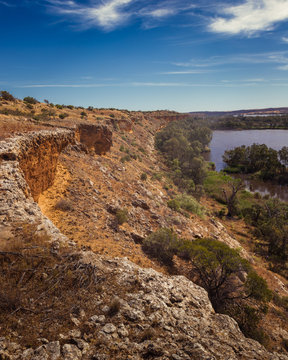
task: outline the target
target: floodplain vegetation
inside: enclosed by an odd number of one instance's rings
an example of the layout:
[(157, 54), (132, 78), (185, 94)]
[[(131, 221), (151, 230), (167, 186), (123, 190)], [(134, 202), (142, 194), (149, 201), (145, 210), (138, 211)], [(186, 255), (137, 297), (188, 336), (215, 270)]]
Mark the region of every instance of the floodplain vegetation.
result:
[[(190, 212), (203, 216), (205, 209), (198, 201), (204, 196), (212, 198), (222, 205), (221, 209), (215, 213), (216, 217), (244, 221), (251, 227), (255, 253), (269, 261), (270, 270), (277, 272), (288, 278), (287, 264), (288, 258), (288, 204), (283, 202), (246, 191), (242, 180), (229, 176), (226, 172), (214, 172), (215, 166), (204, 161), (203, 155), (211, 139), (211, 132), (207, 123), (199, 120), (185, 120), (172, 123), (156, 134), (155, 144), (164, 157), (170, 177), (181, 193), (168, 201), (168, 206), (172, 209), (183, 213)], [(285, 314), (287, 309), (288, 298), (278, 296), (270, 291), (265, 280), (255, 272), (250, 264), (242, 258), (239, 252), (214, 239), (197, 239), (193, 241), (179, 238), (171, 229), (160, 229), (144, 240), (143, 249), (151, 256), (168, 265), (173, 267), (175, 256), (185, 260), (191, 268), (190, 276), (192, 280), (206, 289), (215, 310), (232, 316), (237, 322), (245, 335), (253, 338), (266, 345), (269, 341), (260, 324), (268, 309), (267, 304), (272, 300), (281, 305)], [(254, 145), (247, 148), (243, 146), (225, 153), (224, 160), (231, 167), (227, 169), (254, 173), (264, 180), (274, 177), (283, 182), (287, 175), (288, 151), (286, 146), (278, 152), (263, 145)]]
[(209, 118), (209, 123), (210, 127), (214, 130), (234, 130), (267, 129), (288, 129), (288, 114), (276, 115), (271, 114), (266, 116), (248, 116), (250, 115), (244, 116), (225, 116), (213, 118)]

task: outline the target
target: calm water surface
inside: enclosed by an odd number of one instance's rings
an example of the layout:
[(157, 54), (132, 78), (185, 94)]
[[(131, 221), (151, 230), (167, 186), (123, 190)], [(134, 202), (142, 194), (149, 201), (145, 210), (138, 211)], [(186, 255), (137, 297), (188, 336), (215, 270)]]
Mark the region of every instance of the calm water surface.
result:
[[(217, 172), (221, 170), (226, 166), (222, 159), (224, 152), (238, 146), (244, 145), (248, 146), (254, 144), (252, 143), (264, 144), (276, 150), (280, 150), (284, 146), (288, 146), (288, 130), (214, 130), (212, 140), (209, 146), (211, 150), (210, 154), (207, 155), (207, 160), (215, 162)], [(282, 186), (250, 180), (245, 182), (247, 186), (252, 191), (257, 191), (264, 195), (268, 194), (274, 197), (278, 197), (283, 200), (288, 201), (288, 186)]]

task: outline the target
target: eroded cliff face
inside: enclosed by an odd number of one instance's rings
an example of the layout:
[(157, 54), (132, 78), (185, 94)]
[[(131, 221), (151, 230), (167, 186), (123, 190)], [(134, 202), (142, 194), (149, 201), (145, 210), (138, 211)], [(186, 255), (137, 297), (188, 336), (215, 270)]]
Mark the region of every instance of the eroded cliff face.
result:
[(13, 138), (0, 142), (0, 230), (1, 234), (0, 241), (7, 241), (11, 236), (11, 229), (22, 224), (35, 224), (37, 231), (42, 231), (51, 235), (53, 240), (62, 242), (67, 240), (53, 224), (48, 218), (43, 215), (38, 205), (35, 201), (41, 192), (48, 188), (53, 182), (59, 155), (63, 148), (69, 144), (75, 142), (75, 134), (73, 130), (55, 130), (53, 131), (46, 131), (34, 132)]
[(75, 143), (75, 132), (72, 130), (55, 130), (53, 131), (47, 131), (33, 132), (22, 136), (18, 136), (0, 144), (0, 158), (3, 160), (12, 160), (18, 163), (21, 170), (30, 189), (32, 197), (37, 201), (40, 194), (52, 184), (55, 176), (56, 168), (59, 155), (64, 148), (70, 143)]
[(89, 150), (94, 152), (99, 155), (104, 155), (108, 151), (109, 151), (112, 145), (112, 132), (110, 128), (106, 126), (102, 125), (85, 124), (83, 123), (78, 126), (76, 134), (77, 139), (83, 144), (86, 145)]

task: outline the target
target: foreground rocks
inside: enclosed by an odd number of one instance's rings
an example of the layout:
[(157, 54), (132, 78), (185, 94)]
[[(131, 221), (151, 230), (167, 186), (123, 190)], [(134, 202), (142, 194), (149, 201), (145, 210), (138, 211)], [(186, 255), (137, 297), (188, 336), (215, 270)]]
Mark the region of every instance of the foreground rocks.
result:
[[(82, 308), (79, 312), (67, 334), (59, 334), (57, 339), (50, 341), (43, 339), (44, 344), (35, 349), (30, 348), (26, 349), (20, 348), (17, 344), (9, 342), (2, 338), (0, 344), (0, 359), (19, 359), (36, 360), (49, 359), (58, 360), (97, 359), (105, 360), (148, 359), (177, 360), (204, 359), (211, 360), (222, 359), (285, 360), (288, 356), (269, 353), (265, 348), (255, 341), (244, 337), (235, 321), (228, 316), (215, 313), (208, 298), (206, 291), (182, 276), (165, 276), (151, 269), (143, 269), (125, 259), (117, 259), (109, 260), (88, 251), (81, 254), (81, 261), (85, 264), (92, 264), (96, 270), (96, 274), (103, 279), (108, 279), (103, 284), (102, 292), (90, 295), (94, 297), (98, 309), (94, 315), (88, 318)], [(106, 296), (113, 291), (114, 299)]]

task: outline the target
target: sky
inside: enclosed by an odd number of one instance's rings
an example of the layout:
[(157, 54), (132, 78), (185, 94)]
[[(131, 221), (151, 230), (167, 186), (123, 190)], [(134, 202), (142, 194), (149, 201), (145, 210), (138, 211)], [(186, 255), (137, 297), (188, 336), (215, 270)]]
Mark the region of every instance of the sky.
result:
[(181, 112), (196, 111), (216, 111), (288, 106), (288, 0), (85, 0), (0, 0), (0, 89), (9, 91), (18, 98), (32, 96), (41, 101), (45, 99), (53, 103), (135, 110), (173, 110)]

